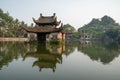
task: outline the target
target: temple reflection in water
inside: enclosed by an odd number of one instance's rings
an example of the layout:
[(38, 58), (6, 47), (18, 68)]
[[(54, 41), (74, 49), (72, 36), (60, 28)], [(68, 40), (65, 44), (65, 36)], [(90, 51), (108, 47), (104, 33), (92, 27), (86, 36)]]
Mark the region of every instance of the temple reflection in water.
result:
[(24, 59), (28, 57), (33, 57), (37, 59), (33, 64), (33, 68), (34, 66), (38, 66), (40, 68), (40, 72), (43, 68), (50, 68), (54, 71), (52, 72), (55, 72), (57, 62), (58, 64), (62, 64), (62, 54), (65, 50), (65, 45), (61, 44), (57, 45), (44, 44), (40, 44), (36, 46), (37, 49), (32, 48), (35, 50), (26, 53), (24, 57)]

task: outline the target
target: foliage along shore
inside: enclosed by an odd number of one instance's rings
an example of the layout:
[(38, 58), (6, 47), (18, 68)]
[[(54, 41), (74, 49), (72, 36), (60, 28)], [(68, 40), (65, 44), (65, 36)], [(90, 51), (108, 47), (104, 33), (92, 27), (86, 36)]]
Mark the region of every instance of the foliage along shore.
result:
[(6, 42), (11, 41), (19, 41), (17, 42), (29, 41), (29, 39), (27, 38), (0, 38), (0, 42), (4, 42), (8, 41)]

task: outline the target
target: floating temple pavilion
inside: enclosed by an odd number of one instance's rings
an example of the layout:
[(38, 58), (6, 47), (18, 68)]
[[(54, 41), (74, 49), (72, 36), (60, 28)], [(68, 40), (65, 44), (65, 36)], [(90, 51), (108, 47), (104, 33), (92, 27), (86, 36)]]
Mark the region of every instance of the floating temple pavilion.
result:
[[(40, 16), (37, 20), (33, 18), (34, 23), (37, 23), (35, 24), (39, 26), (37, 27), (30, 28), (24, 29), (29, 33), (36, 33), (37, 34), (37, 38), (38, 42), (43, 42), (44, 41), (45, 43), (46, 39), (46, 35), (48, 35), (52, 33), (57, 33), (56, 37), (57, 36), (56, 38), (59, 39), (63, 40), (65, 35), (64, 35), (63, 31), (61, 21), (57, 21), (57, 18), (54, 12), (53, 16), (43, 16), (41, 13)], [(61, 23), (61, 26), (58, 28), (56, 27), (60, 25)], [(59, 35), (60, 32), (61, 35)]]

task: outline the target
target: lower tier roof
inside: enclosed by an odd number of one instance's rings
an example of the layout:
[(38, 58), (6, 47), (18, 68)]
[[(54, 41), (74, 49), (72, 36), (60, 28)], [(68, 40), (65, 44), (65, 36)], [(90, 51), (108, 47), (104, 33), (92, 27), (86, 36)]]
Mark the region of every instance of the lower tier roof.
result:
[(45, 33), (58, 32), (62, 31), (62, 30), (61, 26), (60, 28), (58, 28), (51, 26), (47, 27), (49, 26), (45, 27), (40, 27), (28, 28), (24, 28), (27, 32), (34, 33)]

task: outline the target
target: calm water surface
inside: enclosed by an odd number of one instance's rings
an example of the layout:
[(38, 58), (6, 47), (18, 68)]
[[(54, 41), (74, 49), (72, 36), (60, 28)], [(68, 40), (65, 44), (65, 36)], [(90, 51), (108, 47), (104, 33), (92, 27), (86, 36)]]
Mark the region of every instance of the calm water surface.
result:
[(44, 44), (16, 42), (1, 42), (0, 45), (0, 80), (120, 80), (120, 55), (119, 57), (120, 51), (120, 45), (116, 43), (116, 44), (111, 43), (111, 44), (105, 43), (107, 44), (104, 44), (86, 41), (87, 42), (70, 42), (63, 44), (57, 45), (53, 45), (48, 43)]

